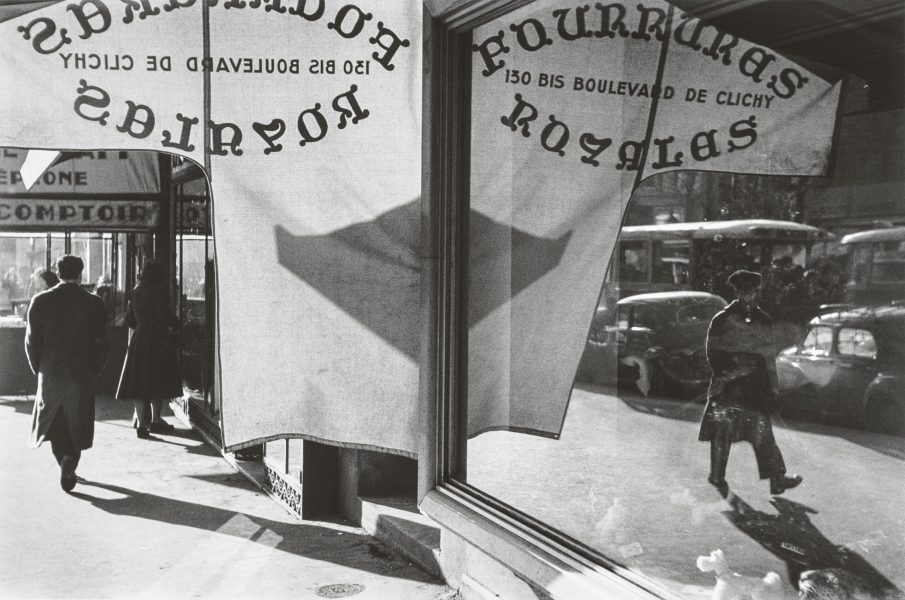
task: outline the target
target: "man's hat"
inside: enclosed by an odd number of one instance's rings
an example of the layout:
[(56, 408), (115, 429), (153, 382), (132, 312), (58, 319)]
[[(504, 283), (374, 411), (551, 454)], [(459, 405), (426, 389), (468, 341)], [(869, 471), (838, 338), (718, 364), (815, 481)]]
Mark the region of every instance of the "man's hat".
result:
[(747, 270), (737, 270), (730, 275), (727, 280), (728, 284), (736, 290), (745, 290), (759, 287), (761, 283), (762, 277), (759, 273)]

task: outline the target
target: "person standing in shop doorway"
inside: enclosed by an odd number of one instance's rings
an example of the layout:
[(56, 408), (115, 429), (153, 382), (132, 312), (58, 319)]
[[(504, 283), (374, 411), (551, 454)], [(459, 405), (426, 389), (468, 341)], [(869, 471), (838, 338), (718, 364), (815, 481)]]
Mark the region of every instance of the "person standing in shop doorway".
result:
[(772, 320), (758, 305), (761, 275), (753, 271), (739, 270), (730, 275), (727, 281), (738, 297), (712, 319), (707, 335), (706, 351), (712, 374), (708, 397), (699, 432), (699, 441), (710, 441), (710, 473), (708, 480), (724, 497), (729, 493), (725, 475), (732, 442), (747, 441), (754, 447), (760, 478), (770, 480), (770, 493), (777, 495), (800, 484), (803, 479), (797, 475), (787, 476), (784, 460), (774, 438), (770, 414), (777, 394), (777, 379), (774, 360), (776, 355)]
[(167, 285), (167, 272), (163, 263), (156, 261), (147, 261), (140, 274), (138, 283), (131, 293), (125, 317), (126, 324), (133, 329), (129, 342), (115, 398), (134, 402), (135, 411), (134, 423), (138, 438), (149, 439), (151, 433), (167, 433), (175, 429), (172, 425), (163, 420), (161, 412), (165, 401), (182, 395), (182, 387), (178, 369), (177, 353), (179, 321), (170, 309)]
[(58, 260), (57, 267), (61, 282), (48, 290), (36, 294), (31, 300), (26, 317), (27, 322), (25, 349), (31, 369), (39, 378), (32, 419), (31, 440), (34, 448), (49, 440), (53, 453), (60, 467), (60, 485), (66, 492), (72, 491), (76, 483), (76, 471), (82, 452), (92, 446), (94, 434), (95, 404), (95, 382), (107, 358), (109, 347), (105, 324), (106, 320), (103, 302), (98, 297), (83, 290), (80, 286), (84, 264), (79, 256), (65, 255)]

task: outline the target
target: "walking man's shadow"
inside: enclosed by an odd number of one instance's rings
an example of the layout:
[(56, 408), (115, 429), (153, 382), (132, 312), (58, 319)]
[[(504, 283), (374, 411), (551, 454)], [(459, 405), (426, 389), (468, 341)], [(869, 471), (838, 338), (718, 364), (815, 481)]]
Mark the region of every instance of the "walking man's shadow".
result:
[(731, 491), (726, 499), (732, 510), (724, 512), (728, 520), (739, 529), (786, 563), (789, 581), (797, 587), (802, 573), (806, 571), (828, 569), (834, 574), (847, 573), (851, 575), (846, 584), (874, 598), (891, 599), (903, 599), (905, 595), (890, 581), (857, 553), (845, 546), (835, 544), (824, 536), (810, 520), (809, 514), (817, 514), (816, 510), (804, 505), (784, 498), (775, 497), (770, 501), (778, 513), (770, 514), (755, 509)]

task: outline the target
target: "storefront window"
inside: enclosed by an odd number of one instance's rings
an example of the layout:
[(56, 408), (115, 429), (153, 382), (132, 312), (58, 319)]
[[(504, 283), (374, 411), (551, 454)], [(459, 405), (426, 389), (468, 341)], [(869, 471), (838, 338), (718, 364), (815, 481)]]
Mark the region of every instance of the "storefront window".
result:
[(125, 256), (126, 234), (77, 232), (67, 234), (60, 232), (38, 234), (8, 232), (0, 234), (0, 250), (2, 254), (3, 276), (0, 292), (0, 316), (6, 316), (7, 325), (25, 327), (24, 318), (31, 296), (45, 288), (40, 275), (44, 271), (55, 272), (56, 261), (67, 252), (80, 256), (85, 264), (81, 285), (88, 291), (95, 292), (104, 299), (108, 312), (108, 323), (120, 323), (125, 309)]
[(45, 234), (0, 234), (0, 271), (2, 275), (0, 282), (0, 316), (5, 326), (24, 326), (23, 318), (31, 297), (44, 288), (44, 284), (38, 275), (49, 266), (47, 248), (48, 238)]
[[(899, 359), (905, 337), (905, 307), (878, 295), (840, 306), (844, 264), (813, 261), (809, 251), (818, 238), (797, 237), (803, 220), (799, 207), (820, 202), (834, 184), (850, 192), (865, 180), (846, 176), (846, 168), (862, 175), (873, 158), (859, 155), (856, 165), (837, 166), (836, 181), (799, 176), (793, 182), (742, 162), (732, 166), (746, 175), (684, 168), (697, 183), (693, 192), (676, 198), (672, 215), (701, 215), (701, 222), (746, 218), (778, 221), (747, 237), (733, 233), (692, 236), (682, 243), (615, 241), (637, 185), (630, 170), (631, 144), (607, 164), (605, 150), (652, 132), (648, 109), (637, 123), (626, 110), (633, 79), (656, 72), (657, 57), (645, 64), (644, 31), (628, 38), (617, 65), (605, 72), (588, 66), (599, 57), (577, 34), (584, 12), (561, 2), (544, 0), (520, 7), (473, 30), (469, 112), (468, 231), (465, 240), (467, 294), (463, 294), (465, 390), (456, 401), (454, 464), (449, 477), (453, 488), (470, 492), (519, 525), (581, 554), (594, 568), (611, 569), (657, 594), (665, 590), (684, 598), (709, 597), (721, 571), (743, 573), (781, 597), (793, 597), (836, 577), (873, 598), (897, 598), (905, 588), (898, 512), (885, 507), (905, 500), (900, 450), (905, 429), (905, 382)], [(854, 248), (852, 282), (868, 282), (871, 265), (890, 264), (883, 278), (896, 279), (898, 248), (884, 247), (882, 257)], [(616, 298), (602, 294), (598, 246), (614, 247)], [(596, 25), (605, 29), (631, 17), (633, 6), (610, 14), (599, 4)], [(659, 283), (657, 294), (627, 294), (629, 282)], [(730, 333), (708, 332), (716, 314), (731, 316)], [(731, 283), (730, 276), (741, 269), (754, 284)], [(557, 379), (565, 371), (579, 376), (564, 390)], [(736, 420), (749, 396), (759, 407)], [(859, 473), (858, 481), (839, 477), (840, 468)], [(731, 304), (749, 285), (752, 299)], [(652, 218), (645, 226), (677, 228)], [(618, 106), (595, 100), (617, 95)], [(905, 181), (905, 167), (899, 166), (896, 182)]]
[(70, 235), (70, 253), (80, 256), (86, 265), (82, 277), (83, 287), (88, 290), (103, 298), (107, 310), (109, 324), (122, 324), (125, 312), (126, 278), (126, 233), (103, 233), (75, 232)]
[(174, 202), (176, 232), (176, 276), (178, 288), (177, 307), (181, 322), (183, 346), (180, 352), (183, 386), (188, 396), (203, 403), (209, 414), (216, 414), (219, 410), (216, 396), (213, 392), (214, 370), (214, 316), (215, 304), (214, 281), (214, 248), (209, 219), (209, 196), (205, 177), (198, 176), (175, 185)]

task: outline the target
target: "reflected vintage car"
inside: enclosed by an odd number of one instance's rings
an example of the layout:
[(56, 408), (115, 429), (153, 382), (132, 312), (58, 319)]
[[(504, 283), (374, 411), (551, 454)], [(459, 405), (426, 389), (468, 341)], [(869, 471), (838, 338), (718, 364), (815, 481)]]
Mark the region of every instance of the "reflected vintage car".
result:
[(905, 433), (905, 305), (889, 305), (878, 307), (864, 307), (841, 309), (820, 315), (810, 321), (800, 343), (781, 352), (776, 360), (782, 412), (786, 414), (802, 414), (891, 433)]
[(706, 390), (710, 375), (705, 352), (706, 333), (712, 317), (726, 305), (726, 301), (717, 295), (694, 291), (673, 291), (641, 294), (623, 298), (613, 307), (602, 306), (597, 309), (577, 375), (577, 381), (606, 384), (635, 383), (642, 392), (684, 397), (696, 395)]

